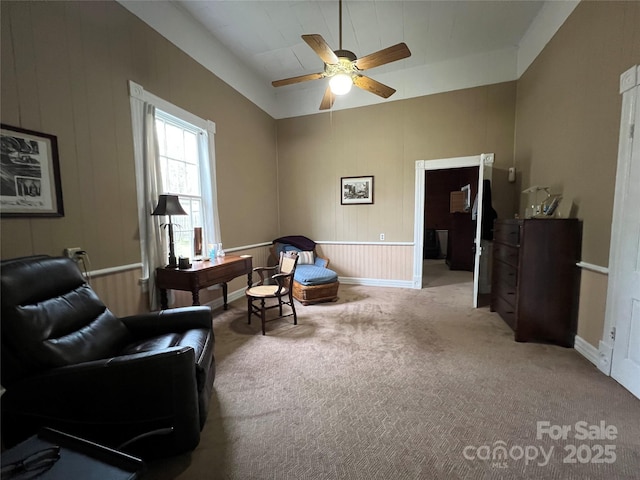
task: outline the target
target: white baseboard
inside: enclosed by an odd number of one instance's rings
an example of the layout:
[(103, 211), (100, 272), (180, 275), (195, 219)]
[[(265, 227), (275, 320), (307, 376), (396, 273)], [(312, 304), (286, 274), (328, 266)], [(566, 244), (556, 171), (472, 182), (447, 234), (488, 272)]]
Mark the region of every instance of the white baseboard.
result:
[(339, 282), (346, 284), (369, 286), (387, 287), (402, 288), (414, 288), (413, 282), (410, 280), (401, 280), (379, 279), (366, 278), (348, 277), (339, 277)]
[[(245, 288), (242, 288), (235, 291), (228, 293), (227, 298), (227, 303), (229, 304), (234, 301), (240, 298), (245, 298)], [(223, 297), (220, 297), (210, 302), (206, 303), (206, 305), (211, 307), (214, 310), (218, 308), (223, 307), (224, 301)]]
[(597, 365), (600, 370), (604, 373), (609, 376), (611, 375), (611, 366), (613, 351), (613, 345), (603, 341), (599, 341), (599, 362)]
[[(339, 282), (346, 284), (369, 286), (404, 288), (413, 288), (413, 283), (410, 281), (379, 279), (348, 277), (339, 277)], [(229, 293), (228, 294), (227, 302), (230, 303), (240, 298), (245, 298), (245, 287)], [(221, 297), (205, 304), (213, 309), (223, 307), (223, 298)]]
[(584, 357), (596, 366), (598, 366), (600, 361), (600, 357), (598, 349), (580, 337), (576, 335), (574, 342), (574, 349)]

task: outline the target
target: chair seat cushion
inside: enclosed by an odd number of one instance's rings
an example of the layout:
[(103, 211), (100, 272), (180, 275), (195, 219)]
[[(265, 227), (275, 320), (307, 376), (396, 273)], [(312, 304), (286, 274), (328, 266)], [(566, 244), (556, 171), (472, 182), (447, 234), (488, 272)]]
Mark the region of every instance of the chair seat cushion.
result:
[[(253, 297), (274, 297), (278, 289), (278, 285), (258, 285), (250, 288), (246, 290), (246, 295)], [(287, 295), (289, 290), (286, 288), (281, 289), (281, 296)]]
[(298, 265), (295, 272), (294, 280), (302, 285), (306, 285), (308, 286), (326, 284), (336, 282), (338, 278), (337, 274), (332, 270), (314, 265)]

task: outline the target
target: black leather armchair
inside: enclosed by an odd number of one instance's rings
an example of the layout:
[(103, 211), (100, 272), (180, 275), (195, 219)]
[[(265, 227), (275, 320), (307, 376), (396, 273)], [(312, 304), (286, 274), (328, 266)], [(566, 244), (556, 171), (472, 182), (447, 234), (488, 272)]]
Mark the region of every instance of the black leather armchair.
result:
[(3, 261), (0, 265), (1, 287), (1, 385), (7, 389), (1, 399), (2, 419), (2, 441), (9, 447), (34, 433), (43, 425), (148, 458), (191, 451), (199, 442), (201, 429), (205, 422), (215, 374), (213, 351), (214, 341), (211, 310), (207, 307), (187, 307), (122, 318), (115, 317), (98, 298), (71, 259), (45, 256), (34, 256)]

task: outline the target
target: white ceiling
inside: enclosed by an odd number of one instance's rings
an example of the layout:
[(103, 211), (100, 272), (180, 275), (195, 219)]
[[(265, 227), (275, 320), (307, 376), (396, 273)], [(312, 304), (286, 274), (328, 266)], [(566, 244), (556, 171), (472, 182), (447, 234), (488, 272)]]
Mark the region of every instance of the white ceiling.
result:
[[(366, 71), (367, 75), (398, 90), (387, 100), (357, 89), (335, 101), (334, 109), (348, 108), (449, 90), (516, 79), (521, 73), (522, 42), (537, 25), (537, 31), (551, 29), (553, 34), (578, 2), (552, 2), (525, 0), (473, 1), (451, 0), (440, 1), (422, 0), (343, 0), (343, 47), (360, 57), (404, 41), (412, 52), (411, 57)], [(326, 79), (277, 88), (271, 87), (270, 81), (323, 71), (323, 62), (301, 38), (302, 34), (320, 34), (334, 50), (339, 48), (338, 0), (178, 0), (147, 2), (121, 0), (122, 4), (276, 118), (316, 113), (326, 85)], [(220, 73), (227, 68), (220, 63), (231, 64), (232, 73)]]

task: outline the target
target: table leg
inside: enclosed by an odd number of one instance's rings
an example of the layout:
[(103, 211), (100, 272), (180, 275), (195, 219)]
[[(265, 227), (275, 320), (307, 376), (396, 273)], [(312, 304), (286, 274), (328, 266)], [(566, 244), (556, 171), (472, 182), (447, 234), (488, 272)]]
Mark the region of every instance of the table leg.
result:
[(192, 305), (194, 306), (198, 306), (200, 305), (199, 296), (199, 290), (193, 290), (192, 293), (192, 297), (193, 301)]
[(162, 310), (168, 309), (168, 300), (167, 289), (160, 289), (160, 293), (161, 307)]
[(227, 283), (223, 283), (222, 286), (223, 292), (223, 296), (224, 310), (226, 310), (228, 309), (227, 298), (228, 288)]

